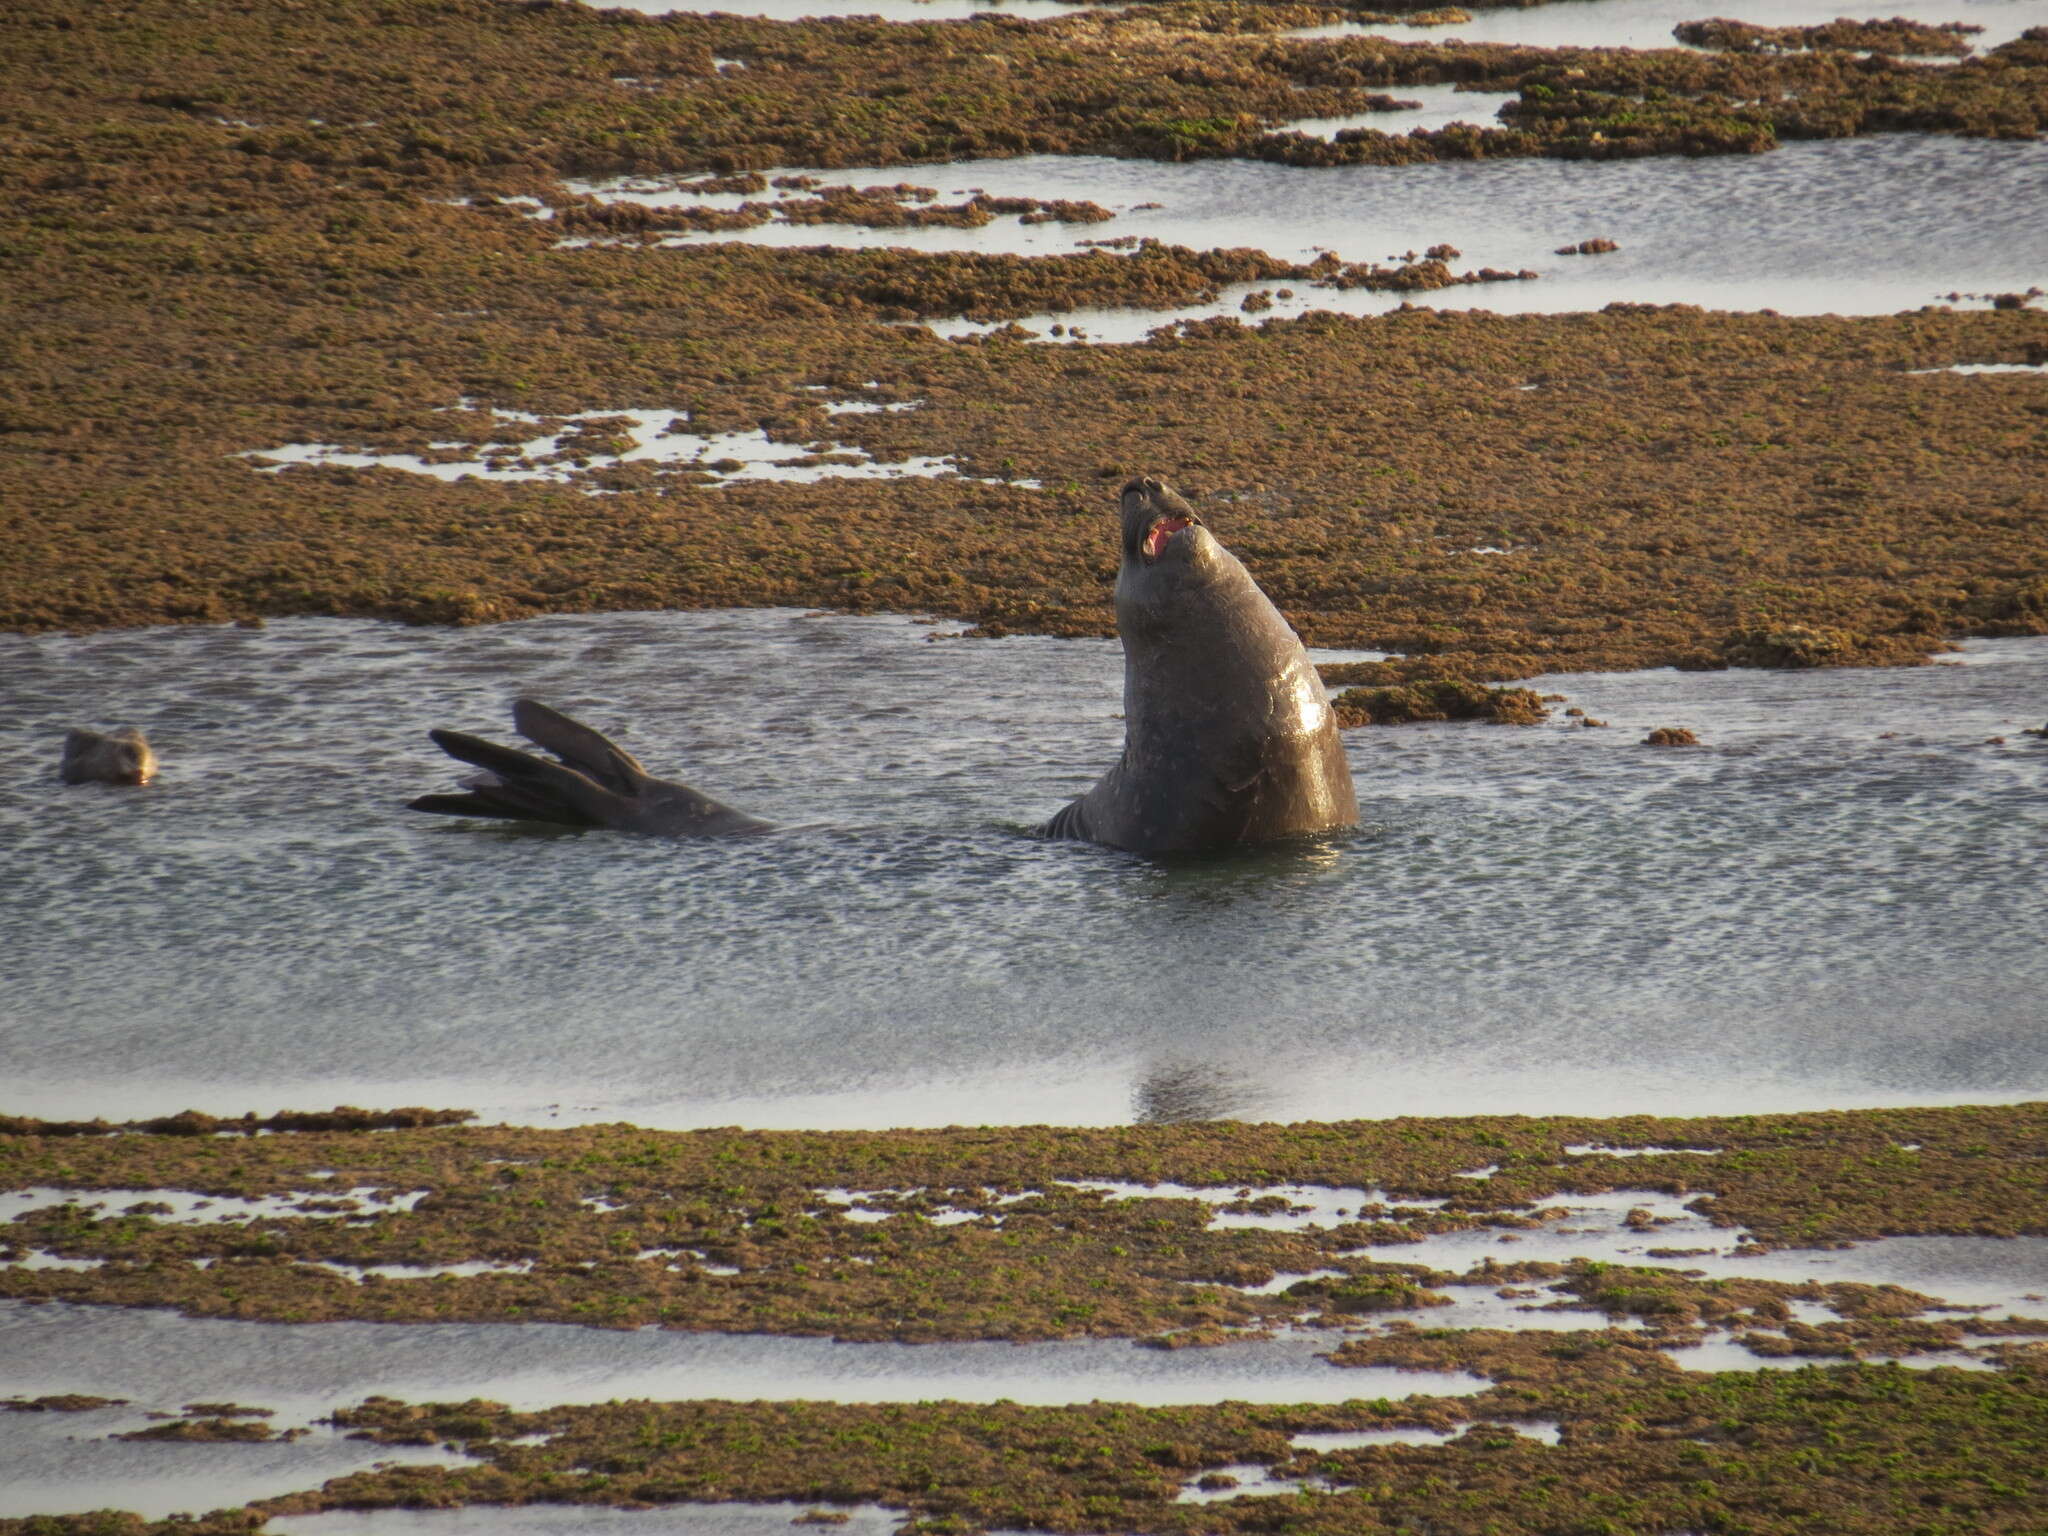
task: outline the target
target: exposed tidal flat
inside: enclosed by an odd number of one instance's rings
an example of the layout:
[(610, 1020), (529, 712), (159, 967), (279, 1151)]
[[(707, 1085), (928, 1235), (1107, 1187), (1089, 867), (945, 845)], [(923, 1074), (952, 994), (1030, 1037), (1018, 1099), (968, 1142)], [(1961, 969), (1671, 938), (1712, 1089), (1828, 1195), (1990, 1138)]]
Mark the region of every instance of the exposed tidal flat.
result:
[[(1959, 64), (1823, 49), (1751, 54), (1640, 46), (1566, 53), (1518, 44), (1282, 35), (1318, 19), (1286, 7), (1176, 7), (901, 25), (449, 3), (389, 9), (162, 6), (22, 12), (12, 238), (20, 365), (5, 377), (7, 565), (0, 572), (0, 621), (20, 630), (330, 612), (462, 624), (555, 611), (773, 603), (953, 615), (1015, 632), (1107, 634), (1102, 490), (1132, 471), (1161, 470), (1198, 497), (1304, 634), (1477, 675), (1721, 662), (1759, 624), (1825, 628), (1836, 660), (1913, 661), (1953, 634), (2037, 633), (2048, 621), (2038, 540), (2039, 380), (2027, 375), (1917, 375), (1914, 370), (2039, 362), (2042, 314), (1985, 306), (2048, 282), (2033, 218), (2043, 66), (2006, 5)], [(892, 231), (818, 224), (804, 247), (558, 248), (565, 238), (639, 237), (564, 183), (808, 168), (842, 185), (865, 168), (951, 193), (985, 182), (1040, 205), (1108, 197), (1110, 221)], [(1461, 83), (1498, 111), (1471, 128), (1345, 135), (1328, 123), (1406, 120), (1368, 107)], [(462, 475), (513, 411), (575, 438), (548, 476)], [(668, 463), (624, 441), (662, 413), (688, 436), (786, 456), (787, 475)], [(1216, 315), (1149, 345), (1051, 349), (975, 334), (1010, 320), (1125, 337), (1186, 315)], [(1391, 272), (1390, 285), (1322, 286), (1314, 246)], [(1327, 314), (1407, 303), (1572, 310), (1571, 314)], [(251, 456), (298, 443), (331, 450), (279, 474)], [(442, 484), (379, 463), (438, 455)], [(1558, 258), (1554, 248), (1604, 234), (1617, 253)], [(1484, 267), (1536, 278), (1438, 287)], [(915, 409), (831, 415), (845, 399)], [(378, 71), (345, 63), (373, 35)], [(1793, 317), (1758, 309), (1911, 312)]]
[[(1228, 1529), (1262, 1529), (1257, 1502), (1297, 1485), (1296, 1514), (1343, 1529), (1452, 1477), (1474, 1489), (1471, 1530), (1521, 1504), (1743, 1513), (1771, 1531), (1818, 1498), (1860, 1530), (1941, 1494), (1935, 1529), (2021, 1529), (2039, 1494), (2039, 1339), (2045, 1330), (2040, 1105), (1811, 1115), (1589, 1120), (1563, 1117), (830, 1134), (456, 1126), (297, 1130), (195, 1117), (148, 1127), (9, 1120), (0, 1130), (0, 1179), (35, 1187), (5, 1230), (1, 1442), (15, 1471), (0, 1518), (90, 1508), (95, 1487), (158, 1519), (210, 1489), (223, 1508), (203, 1528), (248, 1531), (275, 1514), (517, 1503), (594, 1506), (777, 1500), (832, 1509), (872, 1503), (985, 1528), (1089, 1529), (1113, 1511), (1119, 1529), (1176, 1531), (1192, 1494)], [(351, 1282), (307, 1258), (527, 1253), (524, 1271)], [(1845, 1491), (1810, 1447), (1817, 1432), (1872, 1458), (1873, 1473)], [(14, 1533), (141, 1529), (136, 1519), (82, 1516), (0, 1526)], [(96, 1259), (89, 1269), (22, 1266), (20, 1244)], [(183, 1189), (221, 1200), (225, 1220), (159, 1198)]]

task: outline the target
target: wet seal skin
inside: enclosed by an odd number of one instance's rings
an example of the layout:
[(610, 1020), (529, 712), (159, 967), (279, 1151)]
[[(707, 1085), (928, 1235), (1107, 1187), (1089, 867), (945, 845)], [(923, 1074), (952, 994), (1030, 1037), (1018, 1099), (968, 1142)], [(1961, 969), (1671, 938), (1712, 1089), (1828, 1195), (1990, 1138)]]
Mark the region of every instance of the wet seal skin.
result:
[(60, 769), (61, 780), (68, 786), (93, 782), (137, 787), (146, 784), (158, 773), (158, 759), (139, 727), (123, 726), (106, 733), (77, 728), (66, 733)]
[(1049, 838), (1095, 841), (1142, 853), (1202, 851), (1354, 826), (1358, 813), (1349, 768), (1323, 686), (1298, 637), (1239, 560), (1217, 541), (1183, 497), (1150, 476), (1131, 479), (1121, 491), (1122, 560), (1114, 600), (1125, 656), (1125, 744), (1122, 756), (1085, 795), (1065, 807), (1039, 830)]
[(577, 828), (608, 828), (666, 837), (714, 837), (742, 835), (768, 830), (770, 824), (734, 810), (680, 782), (653, 778), (633, 756), (600, 733), (531, 698), (520, 698), (512, 709), (519, 734), (554, 754), (553, 760), (454, 731), (434, 730), (429, 736), (453, 757), (485, 770), (463, 781), (466, 793), (425, 795), (408, 803), (411, 810), (460, 816), (532, 821)]

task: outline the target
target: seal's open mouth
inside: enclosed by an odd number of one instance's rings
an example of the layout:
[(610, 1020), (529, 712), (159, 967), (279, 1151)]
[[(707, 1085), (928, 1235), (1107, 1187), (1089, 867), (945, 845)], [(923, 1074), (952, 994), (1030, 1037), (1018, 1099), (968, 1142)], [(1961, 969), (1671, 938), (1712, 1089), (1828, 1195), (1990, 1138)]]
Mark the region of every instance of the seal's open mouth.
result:
[(1169, 538), (1175, 533), (1197, 524), (1198, 520), (1191, 517), (1167, 516), (1154, 521), (1148, 528), (1141, 543), (1142, 552), (1148, 561), (1156, 559), (1163, 550)]

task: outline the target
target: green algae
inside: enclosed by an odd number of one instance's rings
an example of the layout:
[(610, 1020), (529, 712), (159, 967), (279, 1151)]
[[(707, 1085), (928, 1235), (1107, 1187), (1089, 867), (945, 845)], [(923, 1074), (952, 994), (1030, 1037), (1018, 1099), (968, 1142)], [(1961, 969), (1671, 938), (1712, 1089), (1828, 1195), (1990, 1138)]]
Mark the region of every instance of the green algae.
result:
[[(890, 1339), (1145, 1337), (1258, 1327), (1311, 1310), (1331, 1317), (1432, 1304), (1422, 1290), (1456, 1280), (1503, 1284), (1497, 1265), (1469, 1277), (1339, 1257), (1346, 1250), (1470, 1227), (1527, 1228), (1547, 1200), (1626, 1188), (1686, 1195), (1716, 1225), (1748, 1231), (1757, 1245), (1820, 1245), (1887, 1235), (2048, 1233), (2048, 1105), (1675, 1120), (1489, 1119), (832, 1133), (479, 1127), (244, 1135), (43, 1136), (21, 1127), (0, 1134), (0, 1187), (63, 1191), (0, 1230), (4, 1249), (104, 1261), (92, 1269), (0, 1267), (0, 1296), (177, 1308), (187, 1314), (274, 1320), (513, 1320)], [(1071, 1183), (1090, 1179), (1247, 1188), (1288, 1182), (1388, 1190), (1386, 1200), (1303, 1230), (1213, 1225), (1211, 1203), (1187, 1198), (1118, 1199)], [(92, 1192), (162, 1189), (221, 1196), (298, 1196), (298, 1212), (226, 1224), (160, 1220), (147, 1203)], [(1717, 1148), (1719, 1156), (1565, 1154), (1583, 1144)], [(1326, 1267), (1350, 1277), (1271, 1296), (1239, 1289)], [(479, 1263), (488, 1271), (390, 1279), (366, 1267)], [(834, 1191), (852, 1189), (884, 1220), (852, 1220)]]
[[(1707, 1529), (1771, 1536), (2022, 1533), (2036, 1531), (2047, 1490), (2048, 1395), (2032, 1367), (1991, 1374), (1851, 1366), (1700, 1376), (1666, 1368), (1496, 1389), (1479, 1397), (1354, 1403), (1335, 1407), (911, 1405), (629, 1402), (518, 1413), (488, 1402), (415, 1405), (377, 1398), (335, 1416), (348, 1431), (387, 1444), (454, 1444), (478, 1460), (472, 1467), (389, 1467), (188, 1523), (148, 1523), (111, 1513), (0, 1522), (0, 1536), (248, 1532), (276, 1513), (554, 1503), (635, 1508), (726, 1500), (787, 1501), (795, 1514), (807, 1507), (879, 1502), (943, 1529), (1142, 1533), (1157, 1536), (1428, 1530), (1441, 1536), (1574, 1536)], [(1180, 1504), (1177, 1492), (1208, 1470), (1246, 1461), (1319, 1483), (1301, 1495)], [(1445, 1443), (1305, 1451), (1290, 1440), (1305, 1431), (1399, 1427), (1465, 1430)], [(1545, 1445), (1513, 1431), (1534, 1418), (1560, 1424), (1560, 1444)]]

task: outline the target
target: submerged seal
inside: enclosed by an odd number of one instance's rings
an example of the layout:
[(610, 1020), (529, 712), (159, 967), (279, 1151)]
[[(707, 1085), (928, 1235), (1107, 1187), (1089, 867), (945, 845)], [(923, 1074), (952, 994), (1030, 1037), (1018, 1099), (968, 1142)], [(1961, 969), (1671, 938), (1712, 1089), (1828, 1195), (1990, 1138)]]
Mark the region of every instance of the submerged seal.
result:
[(134, 726), (123, 726), (106, 733), (73, 728), (65, 735), (60, 771), (63, 783), (72, 785), (93, 782), (133, 786), (145, 785), (158, 772), (158, 760), (142, 732)]
[(1067, 805), (1039, 830), (1051, 838), (1085, 839), (1147, 854), (1217, 849), (1354, 826), (1359, 816), (1349, 768), (1326, 692), (1298, 637), (1235, 556), (1216, 540), (1187, 502), (1159, 480), (1145, 476), (1126, 483), (1121, 494), (1122, 559), (1114, 599), (1125, 656), (1125, 745), (1121, 757), (1085, 795)]
[[(1145, 853), (1220, 849), (1355, 825), (1357, 810), (1349, 769), (1323, 686), (1293, 631), (1236, 558), (1220, 545), (1185, 501), (1155, 478), (1127, 483), (1121, 497), (1123, 557), (1115, 601), (1126, 657), (1124, 753), (1095, 786), (1037, 830), (1046, 837), (1093, 841)], [(434, 813), (619, 829), (670, 837), (730, 836), (767, 830), (769, 824), (730, 808), (686, 785), (651, 777), (635, 759), (601, 734), (532, 699), (519, 699), (513, 709), (516, 728), (552, 759), (443, 729), (429, 734), (448, 754), (485, 771), (463, 782), (466, 793), (418, 797), (409, 808)]]

